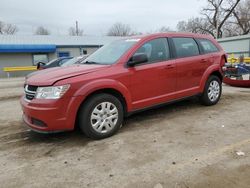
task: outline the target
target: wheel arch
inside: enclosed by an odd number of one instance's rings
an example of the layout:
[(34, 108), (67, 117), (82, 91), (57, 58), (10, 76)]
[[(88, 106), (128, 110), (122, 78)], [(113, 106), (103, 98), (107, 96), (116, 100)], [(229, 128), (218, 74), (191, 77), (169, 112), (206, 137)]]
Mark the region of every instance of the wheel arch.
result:
[(204, 74), (201, 80), (200, 87), (200, 93), (202, 93), (205, 87), (207, 79), (212, 75), (216, 75), (215, 76), (219, 77), (219, 78), (221, 81), (222, 83), (223, 77), (223, 76), (219, 68), (217, 67), (219, 66), (211, 66)]
[(213, 75), (218, 77), (221, 81), (222, 83), (223, 78), (222, 73), (221, 75), (220, 71), (216, 70), (218, 71), (213, 71), (209, 76)]
[(81, 100), (81, 102), (78, 107), (75, 117), (75, 123), (74, 127), (76, 128), (79, 127), (79, 114), (81, 109), (88, 99), (90, 99), (92, 96), (100, 94), (109, 94), (114, 96), (122, 103), (124, 115), (125, 117), (128, 113), (128, 106), (127, 102), (125, 98), (120, 91), (117, 90), (113, 88), (99, 88), (101, 89), (97, 89), (89, 93)]
[(84, 99), (81, 104), (79, 108), (90, 98), (95, 95), (99, 94), (103, 94), (103, 93), (112, 95), (114, 96), (122, 103), (124, 114), (126, 114), (128, 109), (127, 110), (128, 106), (127, 108), (127, 102), (125, 98), (121, 92), (113, 88), (100, 88), (102, 89), (98, 89), (88, 94)]

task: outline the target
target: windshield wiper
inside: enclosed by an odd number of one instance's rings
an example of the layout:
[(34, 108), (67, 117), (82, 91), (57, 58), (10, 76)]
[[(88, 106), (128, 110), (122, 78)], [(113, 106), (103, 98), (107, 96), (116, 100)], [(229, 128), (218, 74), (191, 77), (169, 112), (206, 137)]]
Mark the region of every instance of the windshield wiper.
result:
[(86, 61), (82, 63), (87, 64), (101, 64), (99, 63), (92, 61)]

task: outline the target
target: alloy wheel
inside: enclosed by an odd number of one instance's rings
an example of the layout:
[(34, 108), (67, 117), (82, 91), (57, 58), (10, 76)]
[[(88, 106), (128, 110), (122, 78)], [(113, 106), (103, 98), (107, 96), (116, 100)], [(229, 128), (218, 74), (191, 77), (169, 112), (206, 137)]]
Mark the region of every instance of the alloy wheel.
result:
[(90, 119), (92, 128), (97, 132), (100, 133), (107, 133), (113, 130), (118, 120), (118, 110), (116, 106), (112, 103), (110, 102), (102, 102), (95, 107), (91, 114), (91, 118)]
[(211, 102), (213, 102), (217, 100), (220, 94), (220, 83), (219, 85), (218, 81), (214, 80), (210, 82), (208, 90), (208, 97)]

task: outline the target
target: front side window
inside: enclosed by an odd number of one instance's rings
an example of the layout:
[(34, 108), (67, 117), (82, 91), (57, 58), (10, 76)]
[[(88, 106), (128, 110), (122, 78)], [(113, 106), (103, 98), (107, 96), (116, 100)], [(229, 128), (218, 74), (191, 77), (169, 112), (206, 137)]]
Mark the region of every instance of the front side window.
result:
[(150, 63), (155, 62), (167, 61), (166, 60), (170, 59), (170, 55), (168, 43), (166, 38), (160, 38), (152, 40), (148, 42), (147, 42), (140, 47), (135, 53), (135, 54), (144, 53), (147, 55), (149, 64)]
[(176, 54), (178, 58), (188, 57), (193, 56), (199, 55), (199, 49), (197, 44), (193, 38), (173, 38), (173, 42), (176, 50)]
[(204, 53), (211, 53), (219, 51), (217, 47), (210, 41), (206, 39), (198, 39), (200, 43), (201, 44), (204, 51)]

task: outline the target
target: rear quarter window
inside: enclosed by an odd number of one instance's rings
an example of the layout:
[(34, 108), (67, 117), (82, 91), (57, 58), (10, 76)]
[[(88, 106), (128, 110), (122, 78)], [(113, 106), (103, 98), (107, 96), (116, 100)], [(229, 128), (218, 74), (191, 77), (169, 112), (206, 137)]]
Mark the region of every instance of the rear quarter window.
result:
[(218, 52), (219, 50), (210, 40), (206, 39), (198, 39), (198, 40), (201, 45), (203, 49), (204, 53), (209, 53)]
[(198, 46), (196, 42), (193, 38), (183, 38), (180, 37), (176, 38), (172, 38), (176, 51), (176, 54), (178, 58), (188, 57), (192, 56), (196, 56), (199, 55), (199, 50)]

